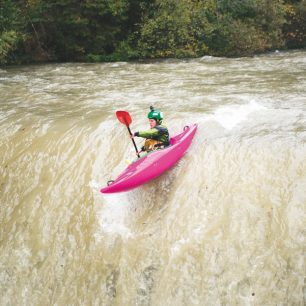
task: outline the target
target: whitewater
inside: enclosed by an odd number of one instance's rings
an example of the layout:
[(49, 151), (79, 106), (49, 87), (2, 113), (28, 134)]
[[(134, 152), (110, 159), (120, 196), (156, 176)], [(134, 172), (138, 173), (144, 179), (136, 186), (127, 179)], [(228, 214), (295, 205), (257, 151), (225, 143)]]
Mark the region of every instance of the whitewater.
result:
[[(1, 68), (0, 76), (0, 305), (229, 305), (305, 305), (305, 283), (306, 125), (306, 51), (272, 53), (253, 57), (232, 59), (207, 57), (197, 59), (91, 64), (70, 63), (21, 66)], [(98, 191), (111, 179), (115, 179), (136, 156), (126, 128), (116, 120), (115, 110), (127, 110), (132, 116), (131, 130), (138, 131), (148, 128), (147, 115), (150, 105), (162, 109), (170, 134), (178, 134), (187, 124), (198, 123), (198, 130), (188, 151), (174, 167), (155, 180), (127, 193), (104, 195)]]

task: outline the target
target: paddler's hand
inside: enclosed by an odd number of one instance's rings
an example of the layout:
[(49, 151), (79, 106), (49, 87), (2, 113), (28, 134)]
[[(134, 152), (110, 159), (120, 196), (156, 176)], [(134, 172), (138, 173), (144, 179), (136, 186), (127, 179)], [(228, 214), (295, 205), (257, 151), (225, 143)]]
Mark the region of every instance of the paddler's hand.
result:
[(139, 132), (136, 132), (131, 135), (130, 134), (130, 138), (138, 137), (139, 136)]

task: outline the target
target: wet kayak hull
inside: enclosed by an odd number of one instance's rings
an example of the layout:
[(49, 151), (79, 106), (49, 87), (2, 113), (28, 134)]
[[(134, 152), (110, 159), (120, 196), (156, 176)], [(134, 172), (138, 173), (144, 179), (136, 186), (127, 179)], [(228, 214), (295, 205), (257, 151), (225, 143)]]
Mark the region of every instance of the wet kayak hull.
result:
[(197, 129), (197, 124), (184, 127), (184, 131), (170, 138), (170, 144), (167, 148), (153, 152), (139, 159), (130, 165), (110, 184), (100, 190), (103, 193), (114, 193), (127, 191), (144, 184), (159, 176), (178, 162), (186, 152), (192, 141)]

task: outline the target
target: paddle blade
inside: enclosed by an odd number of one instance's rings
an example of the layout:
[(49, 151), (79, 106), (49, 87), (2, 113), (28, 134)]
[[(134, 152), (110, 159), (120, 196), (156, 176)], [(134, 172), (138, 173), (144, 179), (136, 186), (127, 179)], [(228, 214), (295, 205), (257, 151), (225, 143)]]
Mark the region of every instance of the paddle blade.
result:
[(129, 113), (125, 111), (116, 111), (116, 115), (119, 121), (125, 125), (128, 126), (131, 124), (132, 120), (132, 119)]

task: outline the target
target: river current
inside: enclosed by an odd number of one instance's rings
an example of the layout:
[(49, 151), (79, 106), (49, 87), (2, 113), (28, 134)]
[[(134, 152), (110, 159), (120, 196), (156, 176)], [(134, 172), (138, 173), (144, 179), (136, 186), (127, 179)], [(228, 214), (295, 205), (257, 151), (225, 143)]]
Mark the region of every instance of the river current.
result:
[[(145, 62), (86, 64), (75, 63), (36, 65), (2, 68), (0, 75), (0, 305), (94, 305), (117, 306), (150, 305), (154, 306), (189, 305), (305, 305), (305, 217), (306, 195), (306, 51), (279, 52), (248, 58), (233, 59), (206, 57), (190, 60), (172, 60)], [(176, 166), (152, 182), (126, 193), (103, 196), (99, 191), (109, 179), (114, 179), (136, 156), (126, 128), (116, 120), (115, 110), (127, 110), (132, 117), (131, 131), (148, 129), (147, 115), (150, 104), (162, 109), (170, 134), (179, 133), (187, 124), (198, 123), (198, 131), (187, 153)]]

